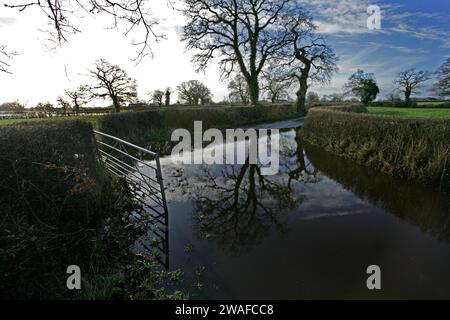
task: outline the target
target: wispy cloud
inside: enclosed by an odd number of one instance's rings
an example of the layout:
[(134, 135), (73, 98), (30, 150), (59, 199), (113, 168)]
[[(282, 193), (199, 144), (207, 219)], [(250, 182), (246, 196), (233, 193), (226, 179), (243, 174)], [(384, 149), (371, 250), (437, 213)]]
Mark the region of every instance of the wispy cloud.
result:
[(441, 42), (443, 47), (450, 48), (450, 30), (445, 30), (441, 28), (435, 27), (420, 27), (422, 28), (413, 27), (404, 23), (399, 23), (396, 27), (390, 28), (390, 30), (399, 33), (409, 35), (418, 39), (423, 40), (432, 40), (436, 41)]
[(319, 32), (329, 34), (338, 34), (343, 33), (352, 34), (369, 33), (374, 31), (367, 29), (367, 17), (368, 19), (367, 9), (372, 3), (366, 0), (297, 0), (301, 5), (312, 12), (316, 20)]

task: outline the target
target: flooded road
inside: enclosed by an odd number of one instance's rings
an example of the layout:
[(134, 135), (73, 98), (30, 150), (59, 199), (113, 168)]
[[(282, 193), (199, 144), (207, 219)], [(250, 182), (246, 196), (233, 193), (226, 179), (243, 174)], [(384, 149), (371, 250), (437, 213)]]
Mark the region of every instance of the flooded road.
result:
[[(302, 143), (297, 129), (280, 132), (280, 173), (274, 176), (262, 176), (257, 165), (224, 166), (174, 165), (167, 159), (163, 160), (164, 174), (169, 209), (170, 269), (180, 269), (185, 273), (183, 285), (191, 294), (191, 298), (218, 299), (294, 299), (329, 298), (450, 298), (450, 195), (409, 182), (399, 181), (344, 160)], [(381, 290), (369, 291), (366, 285), (366, 268), (372, 264), (381, 267)]]

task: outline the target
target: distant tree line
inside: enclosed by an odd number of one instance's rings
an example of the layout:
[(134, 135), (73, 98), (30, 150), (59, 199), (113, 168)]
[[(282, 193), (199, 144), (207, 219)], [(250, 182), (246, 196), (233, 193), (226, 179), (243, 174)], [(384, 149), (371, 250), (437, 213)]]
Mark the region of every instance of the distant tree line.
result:
[[(256, 105), (265, 99), (273, 103), (288, 100), (295, 95), (298, 114), (306, 113), (306, 102), (317, 100), (317, 96), (308, 94), (310, 86), (327, 84), (337, 71), (338, 58), (323, 36), (318, 33), (317, 26), (310, 15), (298, 2), (291, 0), (251, 0), (241, 1), (185, 0), (185, 5), (181, 11), (186, 21), (182, 31), (182, 40), (188, 49), (194, 51), (193, 62), (199, 70), (204, 70), (212, 63), (217, 63), (223, 79), (228, 80), (229, 102)], [(85, 12), (89, 15), (104, 15), (133, 29), (140, 27), (144, 32), (143, 41), (135, 43), (140, 47), (138, 59), (150, 53), (149, 40), (164, 37), (155, 31), (156, 20), (151, 17), (145, 1), (131, 1), (125, 5), (118, 1), (106, 1), (92, 0), (85, 3), (75, 0), (55, 1), (18, 2), (6, 1), (5, 7), (21, 12), (31, 7), (39, 7), (44, 14), (43, 18), (50, 19), (52, 35), (57, 42), (66, 42), (66, 34), (81, 32), (75, 27), (81, 18), (80, 12)], [(64, 111), (73, 110), (76, 114), (91, 99), (108, 99), (117, 113), (127, 104), (138, 102), (137, 83), (120, 67), (100, 58), (89, 73), (94, 83), (66, 90), (65, 95), (57, 98), (59, 107)], [(348, 80), (343, 89), (344, 93), (322, 98), (334, 101), (342, 99), (357, 99), (366, 105), (375, 100), (380, 92), (375, 76), (358, 69)], [(405, 105), (410, 105), (412, 96), (417, 93), (431, 77), (431, 73), (414, 69), (409, 69), (397, 75), (394, 84), (404, 97)], [(196, 80), (190, 80), (180, 84), (177, 88), (180, 104), (203, 105), (211, 102), (212, 92), (207, 86)], [(448, 58), (435, 74), (437, 81), (433, 87), (433, 93), (444, 98), (449, 97), (449, 75), (450, 63)], [(150, 103), (161, 107), (171, 105), (171, 88), (150, 92)], [(9, 72), (9, 60), (16, 54), (4, 45), (0, 43), (0, 71)]]

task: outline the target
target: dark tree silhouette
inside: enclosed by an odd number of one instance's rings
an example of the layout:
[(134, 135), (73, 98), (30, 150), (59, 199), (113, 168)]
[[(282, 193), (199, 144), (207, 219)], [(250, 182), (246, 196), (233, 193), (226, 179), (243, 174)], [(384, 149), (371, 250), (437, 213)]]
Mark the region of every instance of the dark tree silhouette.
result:
[(166, 107), (170, 106), (170, 100), (171, 94), (172, 92), (170, 87), (168, 87), (165, 92), (165, 105)]
[(203, 84), (197, 80), (191, 80), (186, 82), (181, 83), (177, 88), (179, 95), (179, 99), (184, 101), (190, 105), (198, 105), (199, 103), (202, 105), (209, 101), (212, 95), (210, 89)]
[(70, 103), (62, 96), (58, 96), (57, 99), (57, 103), (61, 108), (63, 112), (64, 115), (66, 115), (70, 108)]
[(308, 15), (303, 14), (291, 19), (291, 31), (294, 35), (293, 44), (295, 61), (301, 65), (294, 65), (294, 72), (293, 76), (299, 81), (299, 89), (297, 92), (297, 109), (299, 114), (306, 114), (306, 109), (305, 105), (307, 93), (310, 83), (314, 82), (323, 83), (329, 82), (332, 76), (337, 70), (337, 58), (332, 48), (327, 45), (325, 39), (316, 33), (316, 27)]
[(229, 98), (231, 102), (239, 102), (244, 104), (248, 104), (249, 102), (249, 94), (248, 85), (245, 79), (241, 74), (237, 74), (229, 83), (228, 86), (229, 94)]
[(78, 116), (81, 107), (85, 104), (88, 97), (88, 92), (89, 90), (87, 86), (79, 86), (77, 89), (73, 90), (65, 90), (66, 95), (72, 100), (72, 102), (74, 109), (75, 112)]
[(436, 72), (437, 80), (433, 87), (433, 91), (439, 96), (443, 98), (445, 98), (450, 97), (450, 58), (447, 58), (446, 60), (439, 68)]
[(164, 38), (164, 35), (157, 33), (155, 29), (158, 23), (156, 19), (151, 16), (148, 6), (149, 1), (143, 0), (88, 0), (84, 1), (76, 0), (7, 0), (4, 6), (8, 8), (16, 9), (20, 12), (32, 7), (40, 7), (44, 18), (49, 20), (51, 37), (56, 43), (61, 44), (67, 41), (67, 35), (81, 32), (79, 26), (81, 17), (102, 15), (111, 17), (114, 29), (122, 23), (125, 27), (124, 35), (128, 35), (135, 29), (140, 28), (144, 34), (140, 41), (133, 41), (132, 44), (140, 48), (134, 60), (140, 60), (145, 56), (152, 53), (149, 43), (152, 39), (157, 40)]
[(112, 65), (102, 58), (95, 63), (95, 69), (90, 71), (90, 75), (97, 81), (97, 84), (89, 88), (92, 96), (96, 98), (101, 98), (103, 99), (110, 98), (112, 101), (116, 112), (120, 112), (122, 104), (125, 102), (132, 102), (136, 100), (137, 96), (137, 85), (135, 80), (130, 78), (125, 71), (116, 65)]
[(284, 9), (288, 10), (288, 4), (291, 0), (257, 0), (247, 1), (225, 0), (186, 0), (186, 7), (183, 13), (187, 20), (182, 38), (187, 44), (187, 49), (193, 49), (197, 52), (192, 59), (198, 66), (200, 70), (204, 70), (214, 57), (218, 56), (223, 78), (228, 78), (235, 71), (239, 71), (246, 80), (249, 90), (250, 103), (255, 106), (258, 102), (260, 93), (259, 76), (266, 63), (276, 58), (279, 53), (291, 43), (292, 34), (287, 30), (285, 20), (281, 17)]
[(347, 82), (344, 86), (345, 94), (351, 94), (357, 97), (366, 105), (375, 99), (379, 92), (379, 89), (376, 83), (375, 76), (371, 73), (365, 73), (363, 70), (359, 69), (355, 73), (350, 76)]
[(163, 98), (165, 94), (162, 90), (155, 90), (152, 94), (152, 99), (153, 103), (157, 104), (160, 108), (161, 107), (163, 102)]
[(406, 107), (411, 105), (411, 96), (413, 93), (417, 93), (419, 88), (423, 87), (424, 83), (430, 79), (430, 74), (425, 71), (419, 71), (414, 68), (407, 70), (398, 74), (397, 79), (394, 80), (394, 84), (396, 84), (400, 90), (402, 90), (404, 94)]

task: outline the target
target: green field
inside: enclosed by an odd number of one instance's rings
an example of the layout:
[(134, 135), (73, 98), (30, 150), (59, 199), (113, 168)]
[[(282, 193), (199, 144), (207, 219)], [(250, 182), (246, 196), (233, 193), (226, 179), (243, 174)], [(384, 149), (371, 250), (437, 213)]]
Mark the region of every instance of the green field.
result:
[(417, 102), (417, 106), (421, 107), (424, 106), (434, 106), (439, 107), (437, 106), (442, 106), (449, 103), (448, 101), (419, 101), (421, 102)]
[(368, 107), (369, 113), (371, 114), (393, 116), (413, 117), (430, 118), (450, 118), (450, 109), (443, 109), (421, 108), (403, 108), (381, 107)]
[(102, 117), (102, 115), (85, 115), (81, 116), (59, 117), (44, 118), (40, 118), (20, 119), (6, 119), (0, 120), (0, 126), (4, 125), (8, 125), (17, 123), (26, 122), (38, 122), (53, 121), (74, 120), (81, 120), (85, 121), (92, 122), (95, 126), (99, 117)]

